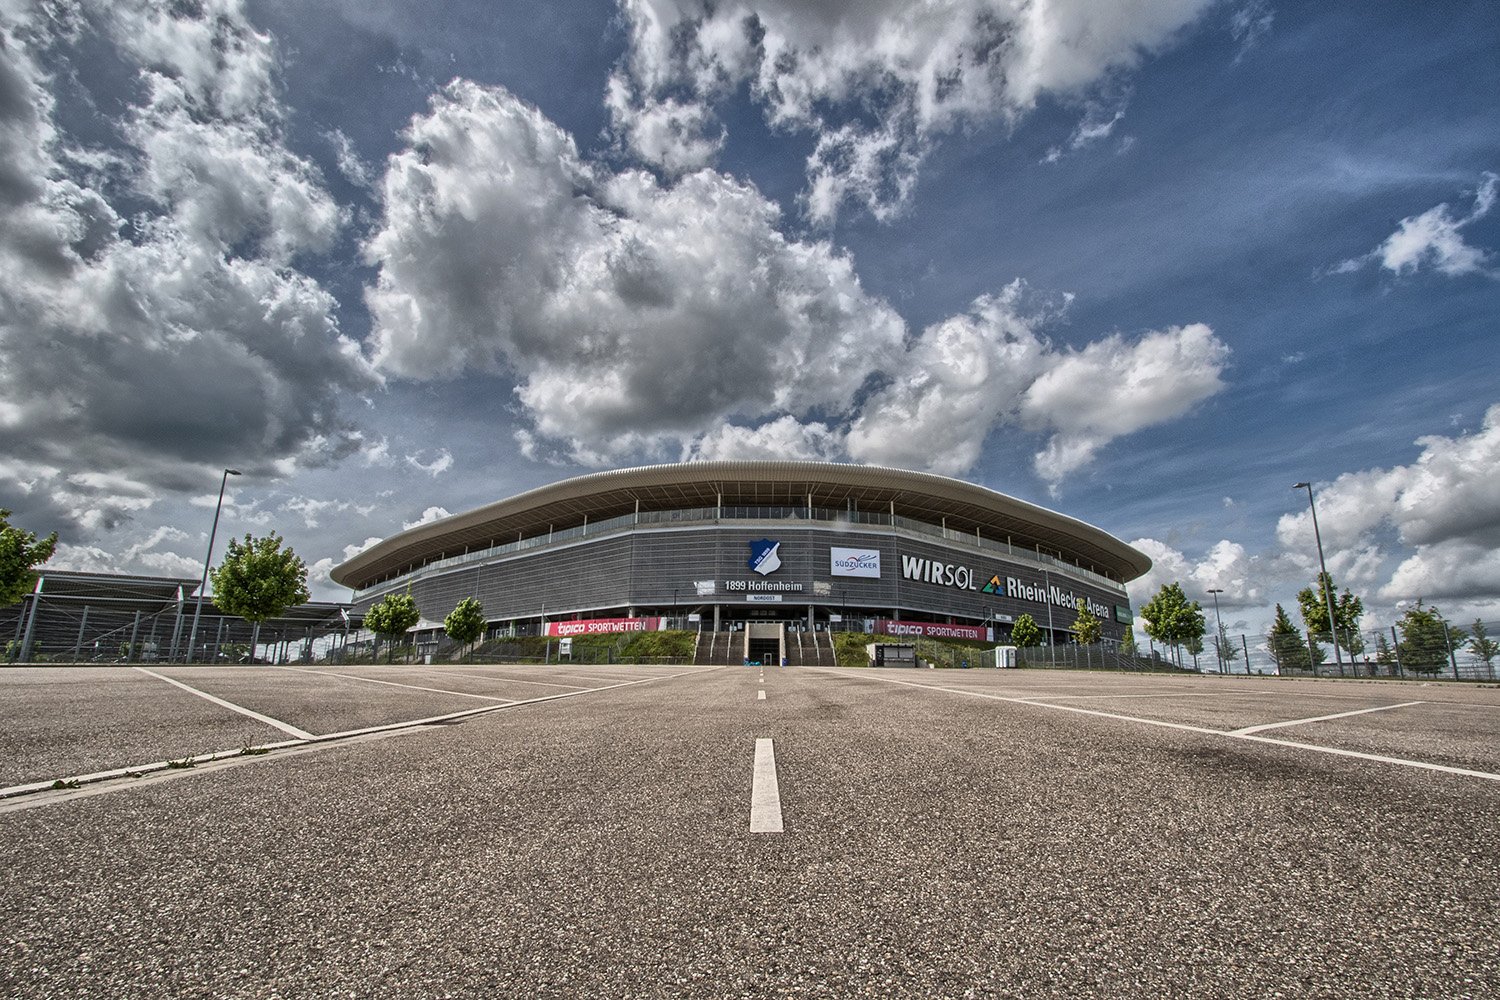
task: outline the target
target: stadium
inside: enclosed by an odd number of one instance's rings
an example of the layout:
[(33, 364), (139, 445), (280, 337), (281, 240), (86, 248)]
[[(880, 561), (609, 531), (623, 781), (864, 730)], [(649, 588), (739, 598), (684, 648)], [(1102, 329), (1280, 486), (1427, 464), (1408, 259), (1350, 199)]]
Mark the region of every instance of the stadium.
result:
[(1049, 644), (1068, 643), (1079, 608), (1086, 607), (1102, 622), (1106, 643), (1122, 639), (1132, 619), (1125, 584), (1150, 569), (1150, 558), (1094, 526), (977, 485), (937, 475), (868, 466), (786, 461), (722, 461), (636, 467), (571, 478), (395, 534), (334, 568), (332, 580), (353, 590), (353, 612), (360, 615), (389, 593), (411, 592), (423, 616), (417, 631), (435, 638), (447, 613), (466, 596), (481, 601), (492, 635), (578, 635), (677, 628), (700, 631), (700, 660), (779, 657), (786, 662), (832, 662), (826, 632), (846, 629), (887, 635), (1006, 642), (1015, 619), (1030, 614)]

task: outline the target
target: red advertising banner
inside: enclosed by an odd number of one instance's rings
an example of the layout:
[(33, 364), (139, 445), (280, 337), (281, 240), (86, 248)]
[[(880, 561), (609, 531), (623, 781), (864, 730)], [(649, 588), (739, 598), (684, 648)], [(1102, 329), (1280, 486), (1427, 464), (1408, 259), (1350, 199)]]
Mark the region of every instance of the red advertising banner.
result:
[(917, 637), (988, 641), (993, 641), (993, 630), (986, 626), (977, 626), (878, 619), (875, 623), (875, 633), (901, 637)]
[(646, 618), (622, 618), (567, 621), (550, 621), (545, 624), (545, 635), (549, 637), (568, 637), (584, 635), (656, 631), (660, 629), (662, 619), (657, 617)]

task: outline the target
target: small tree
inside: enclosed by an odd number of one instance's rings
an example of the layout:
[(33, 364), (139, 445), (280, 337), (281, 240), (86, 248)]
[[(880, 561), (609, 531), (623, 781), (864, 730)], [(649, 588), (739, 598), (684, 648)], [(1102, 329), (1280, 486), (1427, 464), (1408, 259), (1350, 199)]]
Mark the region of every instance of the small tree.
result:
[(1275, 606), (1276, 612), (1272, 626), (1266, 636), (1267, 648), (1277, 667), (1279, 673), (1309, 669), (1311, 665), (1308, 648), (1301, 635), (1283, 607), (1279, 603)]
[(411, 594), (407, 592), (402, 594), (391, 593), (367, 611), (364, 617), (364, 625), (378, 636), (386, 636), (390, 644), (388, 648), (388, 663), (392, 659), (396, 638), (403, 635), (420, 620), (420, 613)]
[(1024, 648), (1039, 646), (1042, 632), (1030, 614), (1022, 614), (1013, 623), (1011, 631), (1011, 640), (1016, 646)]
[(0, 508), (0, 607), (11, 605), (21, 600), (34, 589), (37, 577), (33, 568), (46, 562), (53, 553), (57, 540), (56, 532), (39, 541), (34, 533), (10, 526), (8, 519), (12, 511)]
[(1239, 649), (1227, 632), (1227, 627), (1219, 623), (1214, 643), (1217, 654), (1226, 672), (1233, 673), (1232, 664), (1238, 658)]
[(1460, 646), (1466, 637), (1462, 631), (1448, 624), (1436, 606), (1423, 607), (1420, 598), (1414, 606), (1407, 609), (1398, 625), (1400, 632), (1397, 650), (1403, 668), (1421, 673), (1437, 674), (1448, 664), (1450, 648)]
[(1364, 651), (1364, 642), (1358, 628), (1364, 612), (1362, 600), (1347, 589), (1339, 596), (1331, 577), (1320, 572), (1314, 585), (1302, 589), (1297, 596), (1306, 629), (1318, 641), (1330, 641), (1329, 620), (1324, 591), (1325, 583), (1329, 594), (1334, 594), (1334, 625), (1337, 630), (1337, 645), (1348, 651), (1353, 658)]
[[(1189, 602), (1179, 584), (1175, 582), (1164, 586), (1141, 610), (1148, 636), (1176, 649), (1189, 642), (1195, 642), (1200, 653), (1202, 649), (1201, 641), (1206, 629), (1205, 619), (1199, 602)], [(1180, 651), (1176, 662), (1181, 666)]]
[(1123, 655), (1130, 657), (1136, 657), (1138, 653), (1133, 627), (1133, 623), (1132, 626), (1128, 627), (1122, 640), (1120, 650)]
[(481, 604), (475, 597), (468, 597), (459, 602), (445, 619), (444, 627), (447, 635), (462, 646), (468, 646), (482, 635), (487, 624)]
[(1102, 625), (1098, 618), (1091, 612), (1085, 603), (1080, 603), (1074, 625), (1074, 630), (1078, 643), (1089, 646), (1098, 644), (1102, 639)]
[(1375, 643), (1375, 660), (1377, 665), (1385, 668), (1388, 674), (1395, 675), (1396, 671), (1396, 658), (1393, 648), (1385, 636), (1384, 632), (1377, 632)]
[(281, 537), (274, 533), (258, 539), (247, 533), (243, 542), (231, 538), (222, 565), (210, 572), (215, 604), (220, 610), (239, 616), (252, 624), (251, 654), (253, 659), (261, 624), (266, 620), (278, 616), (289, 607), (309, 601), (310, 595), (306, 587), (306, 566), (290, 547), (283, 549)]
[(1195, 635), (1191, 634), (1184, 639), (1183, 647), (1193, 658), (1194, 669), (1197, 670), (1199, 666), (1198, 662), (1198, 658), (1203, 652), (1205, 647), (1203, 641), (1203, 636), (1201, 632)]
[(1476, 619), (1470, 630), (1470, 636), (1467, 643), (1470, 652), (1478, 658), (1493, 679), (1494, 673), (1494, 660), (1500, 653), (1500, 644), (1488, 636), (1487, 629), (1483, 620)]

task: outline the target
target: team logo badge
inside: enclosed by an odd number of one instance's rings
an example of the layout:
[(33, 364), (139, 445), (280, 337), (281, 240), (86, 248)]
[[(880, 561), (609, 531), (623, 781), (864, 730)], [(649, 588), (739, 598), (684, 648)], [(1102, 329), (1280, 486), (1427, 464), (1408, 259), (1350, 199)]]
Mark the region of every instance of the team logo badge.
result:
[(748, 563), (749, 568), (761, 576), (766, 576), (778, 569), (782, 565), (779, 556), (779, 542), (767, 539), (748, 542), (751, 553)]
[(992, 594), (999, 594), (1003, 593), (1003, 585), (998, 575), (993, 575), (990, 579), (981, 589), (981, 593)]

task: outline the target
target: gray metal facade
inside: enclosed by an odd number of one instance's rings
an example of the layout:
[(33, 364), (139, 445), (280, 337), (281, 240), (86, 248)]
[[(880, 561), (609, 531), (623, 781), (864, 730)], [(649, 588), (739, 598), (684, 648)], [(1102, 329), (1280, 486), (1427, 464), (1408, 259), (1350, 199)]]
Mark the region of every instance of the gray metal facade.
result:
[[(807, 622), (810, 608), (816, 621), (825, 622), (830, 614), (978, 623), (992, 618), (1001, 624), (1024, 613), (1061, 634), (1072, 626), (1076, 610), (1036, 599), (1006, 594), (1009, 579), (1046, 591), (1049, 587), (1093, 601), (1107, 638), (1122, 638), (1126, 626), (1117, 621), (1116, 609), (1129, 610), (1124, 587), (1111, 587), (1094, 574), (1078, 573), (1016, 553), (1012, 557), (962, 542), (936, 540), (891, 528), (842, 529), (790, 519), (767, 522), (631, 528), (604, 537), (573, 540), (490, 561), (465, 565), (413, 579), (409, 585), (425, 620), (439, 623), (461, 598), (478, 596), (491, 623), (644, 615), (703, 615), (703, 628), (711, 628), (716, 604), (721, 622), (774, 619)], [(880, 552), (879, 579), (832, 575), (829, 556), (833, 547), (857, 548)], [(971, 588), (903, 578), (903, 557), (964, 567), (972, 577)], [(761, 578), (749, 568), (750, 542), (762, 539), (780, 542), (781, 568)], [(355, 607), (361, 613), (387, 593), (407, 589), (403, 581), (389, 588), (373, 588), (360, 594)], [(751, 587), (760, 587), (781, 600), (750, 600)], [(982, 589), (995, 576), (1001, 581), (1000, 593), (985, 593)], [(699, 595), (700, 585), (710, 582), (714, 593)]]

